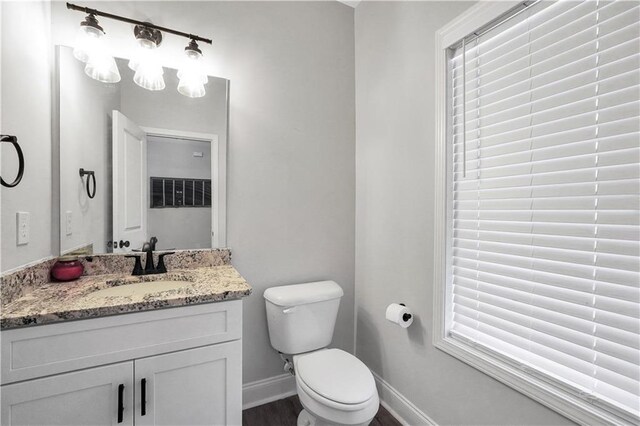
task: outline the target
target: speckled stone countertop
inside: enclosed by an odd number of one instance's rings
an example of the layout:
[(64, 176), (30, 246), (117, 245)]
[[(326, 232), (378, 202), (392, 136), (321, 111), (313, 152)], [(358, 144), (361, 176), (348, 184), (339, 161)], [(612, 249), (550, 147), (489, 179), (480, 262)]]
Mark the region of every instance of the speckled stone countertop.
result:
[[(180, 265), (184, 269), (170, 269), (169, 273), (141, 276), (132, 276), (128, 273), (101, 274), (85, 275), (73, 282), (50, 282), (32, 283), (20, 294), (16, 294), (10, 298), (3, 298), (0, 315), (0, 329), (4, 329), (52, 323), (70, 320), (94, 318), (110, 315), (151, 310), (160, 308), (173, 307), (242, 298), (251, 294), (252, 289), (234, 267), (224, 261), (220, 263), (197, 268), (193, 263)], [(185, 285), (178, 288), (154, 293), (146, 292), (121, 296), (91, 297), (92, 293), (106, 288), (135, 283), (153, 281), (185, 281)]]

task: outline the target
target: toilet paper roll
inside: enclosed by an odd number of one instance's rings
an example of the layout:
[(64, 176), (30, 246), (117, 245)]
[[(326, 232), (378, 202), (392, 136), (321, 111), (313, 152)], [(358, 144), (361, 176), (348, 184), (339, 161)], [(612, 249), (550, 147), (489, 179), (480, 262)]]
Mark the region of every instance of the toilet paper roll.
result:
[(413, 315), (409, 309), (405, 306), (397, 303), (392, 303), (387, 307), (386, 312), (386, 318), (387, 320), (400, 326), (403, 328), (407, 328), (412, 324), (413, 320)]

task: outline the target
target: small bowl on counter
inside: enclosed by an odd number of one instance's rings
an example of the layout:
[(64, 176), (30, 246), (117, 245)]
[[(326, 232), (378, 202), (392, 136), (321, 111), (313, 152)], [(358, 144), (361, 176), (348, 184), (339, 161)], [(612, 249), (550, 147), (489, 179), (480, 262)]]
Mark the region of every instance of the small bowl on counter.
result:
[(51, 277), (57, 281), (61, 281), (63, 282), (75, 280), (82, 276), (84, 269), (83, 265), (77, 256), (60, 256), (51, 269)]

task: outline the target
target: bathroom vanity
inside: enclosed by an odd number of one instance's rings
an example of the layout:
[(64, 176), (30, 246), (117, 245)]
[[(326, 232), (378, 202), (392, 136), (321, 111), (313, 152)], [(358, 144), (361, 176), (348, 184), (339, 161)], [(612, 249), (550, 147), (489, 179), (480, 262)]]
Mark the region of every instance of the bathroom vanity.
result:
[[(175, 270), (154, 276), (134, 277), (122, 274), (88, 275), (73, 283), (41, 283), (13, 296), (13, 300), (3, 304), (0, 333), (1, 413), (1, 425), (36, 424), (79, 425), (100, 424), (128, 425), (181, 424), (240, 424), (242, 405), (242, 297), (250, 294), (251, 288), (230, 264)], [(111, 255), (102, 257), (116, 259), (122, 256)]]

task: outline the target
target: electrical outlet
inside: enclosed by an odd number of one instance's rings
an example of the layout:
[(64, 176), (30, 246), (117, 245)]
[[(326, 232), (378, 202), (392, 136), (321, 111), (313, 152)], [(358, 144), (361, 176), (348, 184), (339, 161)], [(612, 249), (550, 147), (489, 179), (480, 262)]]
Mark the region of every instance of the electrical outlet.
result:
[(17, 212), (17, 245), (25, 245), (29, 243), (30, 231), (30, 213), (26, 212)]
[(66, 234), (67, 236), (72, 235), (72, 223), (73, 225), (72, 216), (72, 211), (66, 211), (66, 217), (65, 215), (66, 222), (65, 220), (66, 226)]

